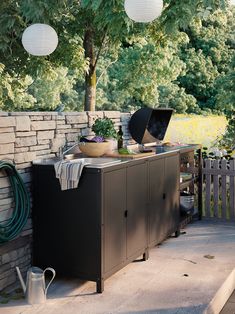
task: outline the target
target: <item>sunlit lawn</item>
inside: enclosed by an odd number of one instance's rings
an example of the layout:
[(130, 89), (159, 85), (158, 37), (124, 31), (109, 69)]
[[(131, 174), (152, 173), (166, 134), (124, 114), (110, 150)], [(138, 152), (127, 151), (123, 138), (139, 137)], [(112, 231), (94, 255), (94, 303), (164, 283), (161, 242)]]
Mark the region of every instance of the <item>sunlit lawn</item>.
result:
[(216, 140), (216, 138), (221, 136), (225, 131), (226, 126), (227, 122), (225, 116), (213, 116), (191, 115), (174, 115), (169, 125), (167, 133), (163, 141), (168, 141), (186, 143), (198, 143), (208, 147), (215, 146), (213, 144)]

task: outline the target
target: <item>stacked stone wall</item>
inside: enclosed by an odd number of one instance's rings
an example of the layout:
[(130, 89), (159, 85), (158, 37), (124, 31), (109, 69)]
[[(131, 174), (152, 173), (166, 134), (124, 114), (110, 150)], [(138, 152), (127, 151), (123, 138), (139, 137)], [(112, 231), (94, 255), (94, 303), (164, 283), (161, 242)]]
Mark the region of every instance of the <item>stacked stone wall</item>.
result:
[[(93, 135), (91, 128), (94, 122), (97, 117), (107, 117), (113, 119), (116, 129), (121, 124), (124, 132), (124, 141), (127, 143), (130, 139), (128, 128), (129, 113), (124, 113), (109, 111), (99, 111), (95, 112), (70, 112), (66, 113), (48, 112), (14, 112), (12, 113), (0, 112), (0, 160), (7, 160), (14, 163), (24, 182), (31, 196), (31, 185), (32, 181), (31, 174), (32, 161), (38, 159), (52, 157), (58, 155), (60, 147), (66, 146), (70, 146), (77, 142), (79, 136), (88, 136)], [(32, 224), (30, 216), (28, 222), (19, 236), (13, 240), (4, 244), (0, 244), (0, 291), (13, 289), (17, 286), (18, 280), (16, 277), (15, 266), (19, 266), (24, 274), (31, 265)], [(3, 171), (0, 171), (0, 222), (6, 221), (11, 215), (14, 208), (14, 205), (10, 183), (8, 178)]]

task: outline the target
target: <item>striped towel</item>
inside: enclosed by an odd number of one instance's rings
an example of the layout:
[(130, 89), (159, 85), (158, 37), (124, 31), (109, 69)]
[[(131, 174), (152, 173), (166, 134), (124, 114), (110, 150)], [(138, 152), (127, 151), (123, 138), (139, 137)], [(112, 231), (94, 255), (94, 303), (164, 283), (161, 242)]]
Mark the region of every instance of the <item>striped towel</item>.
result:
[(59, 179), (61, 187), (61, 190), (75, 189), (78, 185), (84, 165), (85, 165), (84, 160), (80, 160), (75, 162), (59, 161), (54, 165), (56, 177), (57, 178)]

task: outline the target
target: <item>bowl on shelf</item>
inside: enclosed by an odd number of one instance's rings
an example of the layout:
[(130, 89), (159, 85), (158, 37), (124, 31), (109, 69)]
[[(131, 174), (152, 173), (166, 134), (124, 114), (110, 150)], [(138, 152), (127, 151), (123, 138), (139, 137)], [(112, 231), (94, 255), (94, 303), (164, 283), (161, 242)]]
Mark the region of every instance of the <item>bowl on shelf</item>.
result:
[(82, 153), (89, 157), (100, 157), (104, 155), (109, 149), (110, 147), (110, 143), (108, 142), (81, 142), (77, 145), (79, 145), (79, 148)]

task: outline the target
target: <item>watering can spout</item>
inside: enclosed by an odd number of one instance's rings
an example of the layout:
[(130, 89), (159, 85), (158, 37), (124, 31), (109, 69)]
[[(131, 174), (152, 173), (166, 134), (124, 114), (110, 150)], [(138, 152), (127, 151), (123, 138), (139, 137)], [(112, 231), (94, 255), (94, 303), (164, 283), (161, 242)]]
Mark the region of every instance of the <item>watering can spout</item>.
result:
[(22, 277), (19, 267), (16, 267), (16, 270), (20, 281), (24, 294), (26, 291), (26, 286)]

